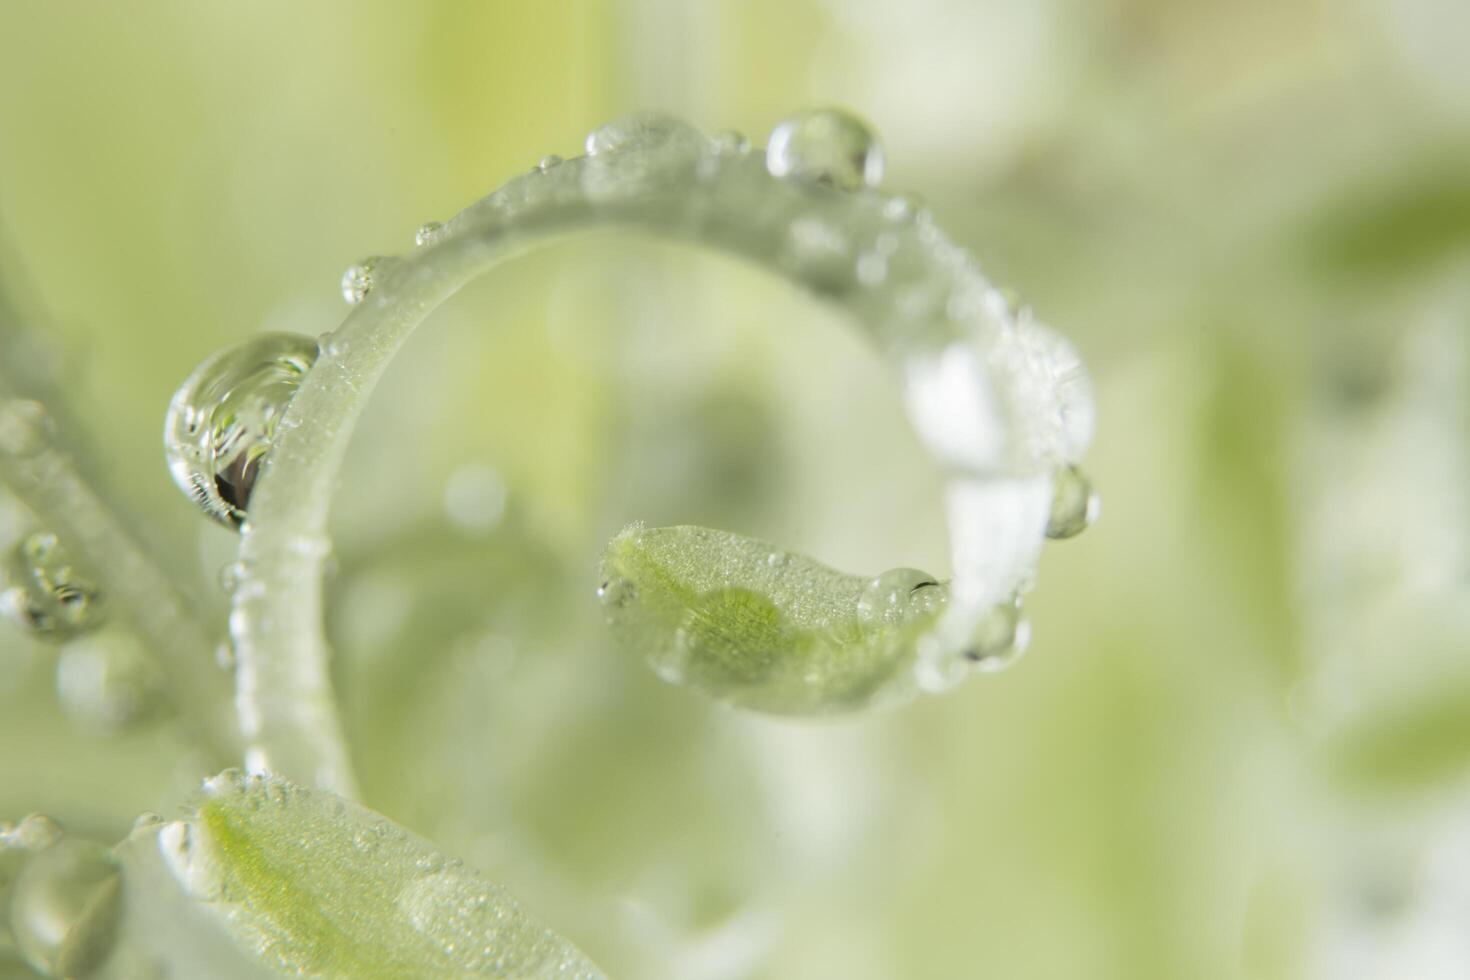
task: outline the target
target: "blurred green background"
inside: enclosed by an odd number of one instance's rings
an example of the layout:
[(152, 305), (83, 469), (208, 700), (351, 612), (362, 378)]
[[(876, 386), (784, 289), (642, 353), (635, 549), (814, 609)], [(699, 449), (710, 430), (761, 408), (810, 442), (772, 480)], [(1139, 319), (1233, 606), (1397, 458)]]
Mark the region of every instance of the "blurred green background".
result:
[[(233, 536), (202, 521), (168, 480), (159, 442), (163, 411), (176, 384), (208, 353), (263, 328), (321, 334), (341, 320), (340, 271), (363, 255), (406, 250), (418, 224), (444, 218), (549, 153), (576, 154), (588, 128), (635, 108), (674, 111), (709, 132), (736, 126), (758, 143), (781, 116), (811, 104), (845, 104), (873, 121), (888, 147), (887, 188), (917, 191), (988, 272), (1077, 342), (1098, 386), (1100, 425), (1089, 468), (1106, 502), (1099, 525), (1043, 557), (1030, 653), (1012, 670), (887, 714), (803, 725), (736, 713), (664, 684), (610, 647), (593, 593), (601, 545), (626, 522), (699, 523), (768, 538), (856, 573), (907, 564), (947, 573), (938, 479), (905, 425), (895, 381), (846, 324), (788, 288), (729, 260), (615, 235), (559, 246), (486, 277), (447, 306), (396, 363), (361, 426), (337, 501), (329, 616), (340, 692), (367, 802), (483, 869), (620, 978), (1464, 978), (1470, 970), (1470, 459), (1470, 8), (1453, 0), (905, 0), (438, 2), (7, 4), (0, 13), (0, 266), (11, 299), (46, 335), (107, 487), (192, 581), (224, 630), (219, 573)], [(175, 807), (202, 771), (185, 735), (165, 717), (106, 736), (72, 720), (54, 696), (55, 652), (0, 632), (0, 819), (39, 809), (100, 840), (117, 840), (140, 810)]]

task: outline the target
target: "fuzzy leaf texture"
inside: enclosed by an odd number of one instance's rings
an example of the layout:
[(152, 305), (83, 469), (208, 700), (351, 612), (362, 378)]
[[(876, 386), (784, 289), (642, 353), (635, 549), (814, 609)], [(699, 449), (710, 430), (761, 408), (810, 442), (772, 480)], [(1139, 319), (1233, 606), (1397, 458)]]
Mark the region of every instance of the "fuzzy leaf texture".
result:
[(866, 617), (861, 613), (863, 597), (875, 580), (838, 572), (810, 558), (785, 551), (763, 541), (694, 525), (649, 529), (634, 525), (615, 537), (604, 554), (601, 594), (616, 639), (627, 649), (645, 656), (661, 677), (745, 708), (786, 715), (830, 714), (906, 697), (915, 691), (912, 668), (917, 638), (930, 626), (942, 603), (922, 608), (905, 617)]
[(186, 819), (166, 825), (154, 835), (165, 865), (194, 900), (195, 916), (228, 935), (233, 944), (273, 974), (323, 978), (560, 978), (564, 980), (599, 980), (603, 975), (578, 949), (534, 919), (502, 889), (385, 818), (326, 791), (307, 789), (270, 776), (240, 775), (232, 771), (210, 780), (195, 812)]

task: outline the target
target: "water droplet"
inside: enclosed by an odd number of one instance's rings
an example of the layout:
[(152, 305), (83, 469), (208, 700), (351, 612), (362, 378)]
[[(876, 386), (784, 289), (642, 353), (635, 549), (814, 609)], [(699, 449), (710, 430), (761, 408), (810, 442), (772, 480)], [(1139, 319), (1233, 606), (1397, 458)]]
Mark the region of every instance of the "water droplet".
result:
[(807, 111), (784, 120), (772, 131), (766, 155), (767, 168), (773, 176), (826, 185), (843, 190), (853, 190), (876, 186), (881, 182), (884, 166), (882, 147), (875, 134), (860, 119), (840, 110), (825, 109)]
[(161, 815), (152, 811), (145, 811), (138, 816), (133, 823), (131, 829), (133, 833), (149, 831), (162, 826), (165, 822)]
[(554, 154), (550, 154), (543, 157), (538, 163), (536, 169), (543, 174), (555, 168), (564, 162), (561, 156)]
[[(445, 233), (444, 225), (436, 221), (430, 221), (419, 227), (415, 234), (415, 246), (420, 247), (425, 247), (432, 244), (442, 238)], [(348, 297), (348, 292), (346, 288), (347, 279), (344, 275), (344, 297)], [(356, 302), (349, 297), (348, 302)]]
[(947, 588), (926, 572), (911, 568), (895, 568), (884, 572), (871, 580), (860, 595), (857, 605), (857, 614), (860, 620), (869, 625), (894, 625), (908, 621), (916, 617), (935, 613), (944, 605), (948, 594)]
[(884, 217), (893, 222), (904, 222), (921, 218), (927, 213), (922, 200), (915, 195), (901, 194), (889, 198), (884, 204), (882, 209)]
[(1046, 536), (1053, 539), (1067, 539), (1079, 534), (1093, 524), (1099, 515), (1101, 503), (1100, 498), (1093, 489), (1090, 481), (1080, 468), (1074, 465), (1065, 465), (1053, 473), (1053, 499), (1046, 529)]
[(67, 839), (39, 853), (20, 873), (11, 896), (11, 927), (18, 947), (29, 965), (46, 977), (71, 977), (82, 976), (100, 964), (112, 947), (121, 903), (120, 869), (108, 850), (95, 842)]
[(730, 156), (744, 155), (750, 151), (751, 145), (747, 137), (738, 131), (732, 130), (727, 130), (716, 134), (711, 139), (711, 148), (717, 155)]
[(176, 484), (210, 516), (227, 526), (238, 528), (244, 523), (250, 495), (281, 418), (304, 377), (318, 356), (318, 344), (311, 337), (273, 332), (256, 337), (236, 347), (212, 355), (195, 370), (174, 395), (165, 420), (165, 448), (170, 470)]
[(870, 287), (879, 285), (887, 278), (888, 270), (888, 261), (885, 256), (875, 251), (868, 251), (859, 256), (856, 268), (856, 274), (859, 282)]
[(611, 611), (622, 607), (636, 596), (636, 589), (630, 580), (622, 578), (612, 578), (602, 582), (597, 589), (597, 594), (603, 605)]
[(161, 683), (158, 669), (135, 634), (121, 629), (112, 629), (102, 634), (69, 643), (63, 649), (57, 663), (55, 683), (59, 702), (70, 718), (80, 726), (104, 732), (121, 730), (145, 718), (158, 705)]
[(345, 270), (341, 280), (341, 289), (344, 300), (352, 306), (361, 302), (383, 277), (393, 260), (383, 256), (371, 256)]
[(64, 832), (62, 827), (52, 818), (44, 814), (34, 813), (26, 816), (15, 825), (0, 825), (0, 849), (16, 849), (34, 852), (42, 850), (53, 845), (62, 839)]
[(25, 399), (10, 399), (0, 403), (0, 452), (14, 456), (29, 456), (40, 452), (45, 446), (50, 423), (44, 407), (38, 402)]
[(479, 463), (459, 467), (451, 475), (445, 486), (444, 504), (451, 521), (464, 530), (474, 533), (485, 533), (496, 527), (504, 516), (506, 501), (506, 488), (500, 474), (493, 468)]
[(1029, 623), (1023, 618), (1021, 604), (1018, 598), (998, 604), (977, 623), (971, 635), (970, 643), (964, 653), (964, 658), (974, 663), (977, 669), (987, 672), (998, 671), (1012, 664), (1025, 650), (1029, 643), (1030, 633)]
[(102, 604), (98, 588), (74, 568), (55, 535), (45, 532), (36, 532), (23, 539), (12, 552), (6, 564), (8, 586), (0, 595), (0, 615), (36, 638), (52, 642), (61, 642), (98, 626), (104, 620)]
[(231, 672), (235, 669), (237, 660), (233, 642), (228, 638), (223, 640), (216, 646), (214, 658), (216, 664), (222, 671)]
[(646, 148), (672, 142), (691, 142), (698, 137), (697, 131), (690, 125), (670, 116), (656, 113), (641, 113), (612, 121), (590, 132), (585, 141), (585, 151), (589, 157)]
[(244, 562), (237, 560), (225, 564), (220, 570), (218, 580), (223, 591), (228, 594), (233, 594), (243, 579), (247, 570)]

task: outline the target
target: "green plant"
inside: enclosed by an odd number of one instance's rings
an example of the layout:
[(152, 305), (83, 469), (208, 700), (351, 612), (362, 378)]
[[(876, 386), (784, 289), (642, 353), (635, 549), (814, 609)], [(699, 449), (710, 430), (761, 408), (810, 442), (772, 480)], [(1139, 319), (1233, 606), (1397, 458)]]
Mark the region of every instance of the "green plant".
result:
[(669, 680), (754, 710), (793, 714), (838, 713), (948, 689), (971, 672), (1004, 666), (1026, 642), (1019, 607), (1043, 539), (1073, 536), (1094, 517), (1097, 501), (1077, 464), (1092, 434), (1091, 393), (1075, 352), (1025, 311), (1014, 312), (915, 200), (878, 193), (883, 161), (876, 139), (849, 115), (821, 110), (782, 123), (763, 158), (733, 133), (709, 140), (679, 121), (651, 115), (616, 121), (590, 134), (585, 157), (543, 163), (443, 224), (424, 225), (411, 256), (369, 258), (346, 272), (342, 289), (354, 312), (322, 340), (269, 334), (205, 361), (170, 406), (165, 441), (175, 480), (211, 516), (243, 532), (229, 576), (233, 708), (219, 674), (199, 656), (213, 636), (51, 436), (43, 403), (61, 399), (8, 377), (0, 408), (0, 477), (50, 536), (22, 547), (6, 610), (28, 629), (60, 638), (89, 627), (103, 598), (151, 643), (169, 700), (221, 761), (242, 757), (246, 771), (218, 775), (180, 822), (145, 815), (116, 851), (61, 837), (34, 821), (6, 830), (0, 886), (10, 885), (17, 943), (31, 966), (56, 974), (242, 975), (273, 971), (318, 976), (595, 976), (596, 970), (578, 951), (534, 922), (502, 891), (352, 802), (357, 788), (329, 680), (321, 607), (328, 507), (354, 423), (393, 355), (433, 308), (484, 271), (541, 243), (604, 226), (624, 227), (719, 249), (750, 260), (825, 298), (856, 321), (903, 378), (911, 421), (945, 474), (954, 576), (946, 583), (912, 568), (854, 577), (757, 540), (700, 528), (628, 528), (606, 550), (599, 593), (618, 637)]

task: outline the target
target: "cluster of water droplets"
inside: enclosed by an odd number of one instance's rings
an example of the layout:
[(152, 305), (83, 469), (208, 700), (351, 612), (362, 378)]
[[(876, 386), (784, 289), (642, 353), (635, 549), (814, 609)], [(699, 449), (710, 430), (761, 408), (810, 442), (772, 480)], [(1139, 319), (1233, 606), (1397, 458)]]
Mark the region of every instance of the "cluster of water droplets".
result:
[[(433, 248), (481, 212), (512, 226), (523, 208), (563, 200), (620, 205), (671, 180), (731, 180), (735, 195), (751, 190), (750, 208), (780, 208), (775, 257), (796, 279), (819, 292), (845, 296), (860, 289), (884, 344), (899, 352), (905, 367), (910, 413), (922, 440), (951, 472), (969, 477), (1048, 459), (1052, 497), (1044, 533), (1052, 540), (1073, 537), (1094, 522), (1099, 499), (1076, 462), (1092, 436), (1092, 399), (1085, 372), (1071, 345), (1012, 304), (979, 274), (971, 257), (940, 234), (919, 198), (878, 191), (885, 170), (882, 144), (869, 125), (843, 110), (819, 109), (796, 114), (775, 125), (761, 154), (737, 131), (706, 137), (679, 119), (657, 114), (634, 115), (597, 127), (585, 137), (585, 156), (569, 162), (552, 154), (456, 219), (423, 224), (413, 238), (417, 249)], [(166, 437), (171, 470), (180, 486), (212, 517), (236, 528), (245, 521), (251, 490), (287, 405), (318, 354), (315, 340), (273, 333), (211, 357), (184, 383), (170, 408)], [(855, 620), (873, 629), (937, 619), (951, 602), (950, 586), (913, 569), (896, 569), (872, 579), (857, 605)], [(973, 620), (970, 638), (950, 654), (985, 670), (1003, 666), (1024, 649), (1028, 633), (1018, 593)], [(362, 304), (405, 259), (373, 255), (345, 270), (340, 287), (348, 304)], [(610, 610), (637, 601), (632, 584), (613, 579), (599, 592)], [(730, 593), (719, 600), (737, 606), (748, 621), (754, 614), (750, 598)], [(851, 224), (837, 203), (858, 200), (863, 216)], [(760, 190), (757, 177), (782, 183), (784, 196)], [(680, 628), (679, 635), (710, 639), (709, 630)], [(997, 377), (1021, 379), (1005, 391), (994, 390)], [(1054, 405), (1055, 412), (1034, 412), (1034, 405)], [(698, 207), (719, 209), (719, 197)]]
[(244, 524), (253, 487), (287, 406), (319, 355), (316, 339), (290, 333), (267, 333), (210, 356), (189, 377), (173, 396), (165, 419), (164, 444), (170, 471), (177, 485), (210, 517), (234, 529)]
[(3, 564), (5, 585), (0, 594), (0, 615), (33, 639), (59, 647), (55, 664), (55, 682), (58, 699), (67, 716), (82, 727), (101, 732), (116, 732), (150, 716), (161, 702), (161, 676), (157, 664), (144, 648), (141, 639), (125, 624), (108, 621), (99, 588), (73, 562), (56, 535), (43, 531), (27, 533), (11, 548)]
[[(893, 627), (919, 620), (934, 620), (950, 600), (950, 586), (928, 573), (912, 568), (895, 568), (880, 574), (869, 581), (857, 601), (857, 618), (868, 626)], [(1022, 613), (1021, 595), (1017, 593), (1011, 599), (997, 604), (979, 619), (962, 654), (964, 660), (985, 671), (994, 671), (1010, 664), (1024, 651), (1029, 641), (1029, 626)]]
[(0, 911), (9, 912), (0, 923), (0, 958), (16, 954), (42, 977), (71, 977), (86, 976), (106, 958), (114, 943), (121, 904), (121, 871), (112, 851), (98, 843), (68, 836), (54, 820), (35, 813), (13, 825), (0, 823)]
[(32, 637), (48, 642), (61, 643), (98, 627), (105, 620), (102, 599), (97, 586), (77, 568), (55, 534), (37, 530), (26, 536), (15, 545), (5, 560), (5, 588), (0, 593), (0, 615)]

